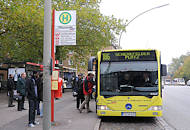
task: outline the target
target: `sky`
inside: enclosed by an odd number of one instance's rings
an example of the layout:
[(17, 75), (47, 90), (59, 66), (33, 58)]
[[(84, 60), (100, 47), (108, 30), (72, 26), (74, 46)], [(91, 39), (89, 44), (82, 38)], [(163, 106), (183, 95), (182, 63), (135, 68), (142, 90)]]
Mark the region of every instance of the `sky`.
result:
[(123, 49), (157, 49), (161, 51), (162, 64), (169, 64), (172, 62), (172, 58), (176, 58), (182, 55), (187, 53), (189, 51), (190, 53), (190, 0), (102, 0), (102, 2), (100, 5), (100, 9), (103, 14), (109, 16), (113, 15), (118, 18), (130, 21), (139, 14), (143, 12), (152, 8), (166, 4), (170, 5), (160, 8), (154, 9), (138, 17), (133, 21), (126, 27), (126, 33), (122, 33), (121, 39), (120, 43)]

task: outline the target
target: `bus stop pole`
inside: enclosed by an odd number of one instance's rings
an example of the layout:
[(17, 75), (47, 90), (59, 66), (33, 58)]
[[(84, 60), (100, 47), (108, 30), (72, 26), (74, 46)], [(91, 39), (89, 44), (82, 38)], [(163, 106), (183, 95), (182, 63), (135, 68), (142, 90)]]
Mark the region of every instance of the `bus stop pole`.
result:
[[(52, 66), (53, 70), (52, 68), (53, 72), (55, 69), (55, 51), (54, 36), (54, 31), (55, 17), (55, 10), (53, 10), (52, 15), (52, 43), (51, 52), (52, 62)], [(54, 103), (55, 91), (53, 90), (51, 90), (51, 122), (54, 123)]]
[(43, 53), (43, 130), (51, 130), (51, 79), (50, 72), (51, 54), (51, 0), (45, 0), (44, 11), (44, 36)]

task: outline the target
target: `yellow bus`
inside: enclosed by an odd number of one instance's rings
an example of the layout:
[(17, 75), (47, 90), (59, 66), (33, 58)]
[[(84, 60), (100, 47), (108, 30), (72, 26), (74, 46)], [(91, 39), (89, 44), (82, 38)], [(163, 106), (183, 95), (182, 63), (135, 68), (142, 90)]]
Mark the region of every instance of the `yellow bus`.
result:
[(88, 70), (91, 71), (95, 70), (96, 74), (96, 111), (98, 116), (124, 116), (147, 117), (151, 117), (162, 116), (162, 84), (161, 77), (166, 76), (167, 72), (166, 65), (161, 64), (161, 60), (160, 51), (147, 49), (148, 50), (111, 50), (101, 51), (97, 53), (97, 57), (90, 57), (88, 64)]

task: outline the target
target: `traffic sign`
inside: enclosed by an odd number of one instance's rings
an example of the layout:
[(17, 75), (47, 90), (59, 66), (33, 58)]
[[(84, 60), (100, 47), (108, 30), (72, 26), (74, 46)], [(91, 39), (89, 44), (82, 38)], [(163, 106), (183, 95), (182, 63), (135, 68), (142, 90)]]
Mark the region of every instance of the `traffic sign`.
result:
[(60, 23), (65, 24), (69, 24), (72, 18), (70, 13), (68, 12), (64, 12), (60, 14), (62, 15), (59, 16), (59, 19)]
[(71, 45), (76, 45), (76, 12), (75, 10), (72, 10), (68, 11), (55, 11), (55, 19), (54, 24), (55, 22), (54, 30), (55, 28), (54, 33), (55, 31), (54, 36), (54, 41), (56, 46)]

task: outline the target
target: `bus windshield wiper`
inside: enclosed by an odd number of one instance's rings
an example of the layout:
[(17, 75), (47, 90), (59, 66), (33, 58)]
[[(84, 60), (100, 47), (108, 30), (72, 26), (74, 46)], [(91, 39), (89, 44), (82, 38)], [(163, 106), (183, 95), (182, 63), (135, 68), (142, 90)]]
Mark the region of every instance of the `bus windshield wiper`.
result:
[(158, 87), (135, 87), (134, 90), (140, 92), (154, 92), (158, 91)]
[(139, 92), (135, 93), (133, 93), (133, 96), (144, 96), (148, 98), (152, 98), (154, 95), (147, 94), (143, 94)]

